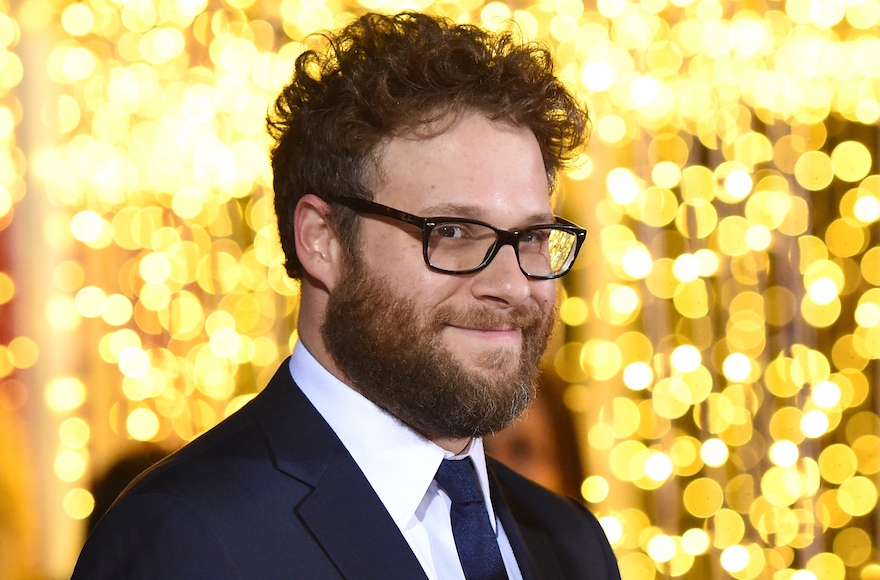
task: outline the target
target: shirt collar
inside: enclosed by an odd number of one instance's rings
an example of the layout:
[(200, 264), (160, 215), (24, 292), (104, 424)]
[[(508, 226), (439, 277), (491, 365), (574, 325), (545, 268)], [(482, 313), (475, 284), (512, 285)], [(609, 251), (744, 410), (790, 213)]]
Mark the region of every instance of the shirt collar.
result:
[(496, 523), (490, 499), (488, 477), (482, 439), (473, 439), (466, 450), (457, 456), (445, 450), (411, 429), (353, 389), (338, 380), (318, 362), (299, 340), (294, 347), (289, 367), (293, 380), (334, 431), (360, 468), (397, 525), (402, 531), (408, 525), (429, 488), (442, 460), (448, 458), (470, 456), (473, 461), (493, 527)]

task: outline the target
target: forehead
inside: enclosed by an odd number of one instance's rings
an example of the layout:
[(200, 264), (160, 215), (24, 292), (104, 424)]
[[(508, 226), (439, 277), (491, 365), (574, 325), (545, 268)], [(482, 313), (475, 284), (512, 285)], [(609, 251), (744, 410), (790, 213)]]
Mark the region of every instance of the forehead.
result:
[(532, 221), (538, 217), (550, 217), (550, 195), (547, 176), (537, 139), (528, 128), (501, 121), (493, 121), (478, 113), (467, 113), (444, 119), (419, 131), (395, 136), (385, 142), (377, 154), (377, 181), (374, 185), (375, 201), (421, 215), (454, 215), (494, 221)]

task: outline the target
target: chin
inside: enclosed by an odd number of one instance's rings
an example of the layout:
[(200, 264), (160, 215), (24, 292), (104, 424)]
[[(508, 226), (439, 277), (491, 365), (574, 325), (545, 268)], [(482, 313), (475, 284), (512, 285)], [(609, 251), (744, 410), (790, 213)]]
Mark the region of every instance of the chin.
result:
[(479, 372), (495, 375), (502, 373), (509, 375), (512, 377), (518, 373), (520, 365), (521, 351), (517, 349), (503, 348), (505, 349), (486, 349), (482, 352), (472, 354), (470, 362), (470, 366)]

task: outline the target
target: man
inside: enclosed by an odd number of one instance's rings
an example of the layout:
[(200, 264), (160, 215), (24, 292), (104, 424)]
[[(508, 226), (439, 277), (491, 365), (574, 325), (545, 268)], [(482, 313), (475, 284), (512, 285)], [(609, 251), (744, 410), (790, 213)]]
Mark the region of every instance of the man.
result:
[(305, 52), (271, 115), (277, 220), (288, 273), (302, 282), (298, 345), (267, 387), (249, 405), (136, 481), (101, 521), (84, 548), (73, 578), (431, 579), (438, 580), (619, 578), (614, 556), (595, 518), (579, 504), (552, 494), (484, 456), (480, 437), (505, 427), (525, 409), (533, 395), (537, 367), (552, 327), (556, 279), (570, 269), (586, 232), (551, 214), (550, 190), (556, 171), (585, 137), (588, 116), (553, 75), (550, 56), (544, 49), (411, 12), (391, 17), (367, 14), (330, 39), (328, 53)]

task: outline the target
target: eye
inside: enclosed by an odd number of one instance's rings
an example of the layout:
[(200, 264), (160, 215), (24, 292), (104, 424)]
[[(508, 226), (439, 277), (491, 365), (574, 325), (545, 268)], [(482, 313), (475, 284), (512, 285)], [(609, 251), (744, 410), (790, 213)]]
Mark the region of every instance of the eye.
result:
[(550, 230), (546, 229), (535, 229), (523, 233), (521, 237), (521, 243), (530, 244), (546, 244), (550, 235)]
[(439, 225), (433, 230), (432, 235), (443, 238), (454, 239), (460, 239), (472, 237), (472, 226), (460, 223), (448, 223)]

